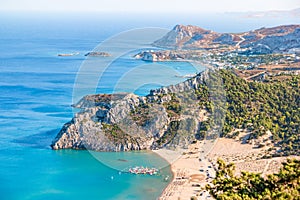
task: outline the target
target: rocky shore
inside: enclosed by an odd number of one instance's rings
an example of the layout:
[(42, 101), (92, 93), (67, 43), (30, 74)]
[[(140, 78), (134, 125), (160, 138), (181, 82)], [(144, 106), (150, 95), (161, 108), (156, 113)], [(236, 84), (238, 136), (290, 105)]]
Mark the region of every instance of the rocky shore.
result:
[(151, 51), (143, 51), (133, 56), (136, 59), (140, 59), (144, 61), (156, 62), (159, 61), (166, 61), (168, 60), (173, 61), (177, 61), (185, 59), (187, 57), (181, 52), (171, 51), (167, 50), (163, 51), (155, 51), (149, 50)]
[[(64, 125), (50, 146), (55, 150), (71, 148), (72, 149), (88, 149), (100, 151), (123, 151), (153, 149), (158, 149), (164, 147), (171, 148), (187, 148), (189, 144), (196, 140), (200, 125), (204, 118), (204, 116), (198, 116), (206, 111), (200, 112), (203, 108), (199, 106), (197, 99), (194, 98), (195, 91), (207, 78), (209, 71), (205, 71), (196, 76), (176, 85), (165, 87), (150, 91), (150, 94), (144, 97), (129, 93), (113, 94), (104, 94), (88, 95), (82, 98), (78, 103), (72, 106), (80, 109), (80, 112), (76, 113), (72, 120)], [(184, 102), (190, 98), (194, 101)]]

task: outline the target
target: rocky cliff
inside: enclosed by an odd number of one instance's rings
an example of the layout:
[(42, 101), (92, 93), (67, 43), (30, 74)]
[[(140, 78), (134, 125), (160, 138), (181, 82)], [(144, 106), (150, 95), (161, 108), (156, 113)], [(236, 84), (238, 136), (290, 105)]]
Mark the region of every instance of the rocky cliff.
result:
[(152, 43), (156, 46), (170, 48), (189, 48), (187, 49), (196, 48), (200, 48), (208, 46), (212, 41), (213, 40), (220, 36), (221, 34), (214, 32), (210, 30), (203, 29), (199, 27), (190, 25), (185, 26), (183, 25), (176, 25), (173, 29), (162, 38)]
[(207, 78), (208, 72), (206, 71), (194, 77), (179, 84), (152, 90), (148, 96), (142, 97), (132, 94), (127, 93), (119, 94), (104, 94), (88, 95), (82, 98), (78, 103), (72, 106), (80, 109), (80, 112), (76, 113), (72, 120), (64, 125), (54, 140), (51, 145), (52, 149), (64, 149), (68, 148), (77, 149), (88, 149), (100, 151), (127, 151), (132, 150), (155, 149), (163, 147), (172, 148), (180, 147), (184, 148), (197, 139), (200, 125), (205, 119), (206, 111), (199, 105), (199, 101), (195, 92), (199, 87)]
[(166, 48), (177, 49), (211, 49), (228, 48), (228, 50), (232, 50), (241, 49), (248, 50), (248, 53), (258, 54), (265, 53), (282, 53), (289, 52), (289, 50), (296, 48), (300, 48), (299, 31), (300, 33), (300, 25), (288, 25), (280, 26), (269, 28), (261, 28), (259, 29), (241, 33), (218, 33), (210, 30), (206, 30), (202, 28), (196, 26), (186, 25), (188, 26), (180, 25), (176, 25), (172, 30), (163, 37), (153, 43), (153, 45)]

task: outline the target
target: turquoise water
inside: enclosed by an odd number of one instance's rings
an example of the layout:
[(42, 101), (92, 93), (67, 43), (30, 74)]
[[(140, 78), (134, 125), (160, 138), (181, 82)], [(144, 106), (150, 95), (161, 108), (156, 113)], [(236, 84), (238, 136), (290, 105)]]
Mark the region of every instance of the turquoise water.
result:
[[(167, 176), (171, 176), (170, 168), (164, 160), (150, 152), (102, 153), (91, 153), (87, 151), (66, 150), (52, 151), (49, 145), (64, 123), (68, 122), (73, 116), (72, 104), (74, 99), (73, 91), (86, 61), (85, 53), (94, 49), (98, 44), (117, 31), (108, 26), (99, 25), (92, 28), (88, 24), (89, 29), (81, 30), (76, 24), (70, 23), (62, 28), (60, 24), (44, 24), (38, 21), (22, 21), (11, 19), (13, 21), (0, 21), (1, 30), (0, 35), (0, 153), (0, 199), (6, 200), (33, 199), (147, 199), (156, 199), (168, 183), (163, 180)], [(126, 81), (117, 87), (119, 91), (131, 91), (141, 95), (146, 95), (151, 88), (161, 85), (152, 81), (148, 81), (136, 86), (131, 84), (132, 80), (122, 79), (122, 76), (138, 66), (150, 65), (145, 62), (136, 60), (131, 57), (134, 52), (130, 52), (117, 58), (106, 70), (101, 79), (94, 88), (84, 88), (86, 94), (98, 92), (114, 92), (119, 79)], [(126, 168), (137, 165), (161, 168), (159, 176), (135, 175), (119, 172)], [(189, 64), (163, 64), (163, 66), (175, 73), (193, 73), (197, 72)], [(160, 73), (165, 84), (178, 82), (182, 80), (171, 74)], [(144, 73), (134, 72), (135, 83), (144, 79), (143, 74), (150, 78), (157, 73)], [(71, 53), (77, 51), (81, 54), (71, 57), (58, 57), (57, 53)], [(104, 67), (105, 59), (96, 60), (98, 70)], [(98, 78), (99, 74), (87, 73)], [(107, 30), (102, 32), (101, 28)], [(111, 48), (110, 52), (114, 53)]]
[[(162, 18), (150, 16), (147, 20), (134, 16), (101, 16), (97, 18), (91, 15), (31, 15), (16, 13), (0, 14), (0, 135), (0, 200), (35, 199), (135, 199), (156, 199), (168, 183), (163, 181), (164, 177), (171, 175), (170, 169), (162, 158), (148, 152), (102, 153), (83, 151), (66, 150), (52, 151), (49, 146), (52, 140), (64, 124), (72, 118), (74, 112), (70, 106), (83, 95), (92, 93), (121, 91), (134, 92), (141, 95), (146, 95), (150, 88), (176, 83), (184, 80), (173, 76), (195, 73), (195, 68), (188, 63), (157, 63), (151, 67), (148, 63), (132, 59), (133, 51), (121, 55), (106, 68), (106, 60), (96, 61), (98, 65), (89, 72), (85, 71), (87, 64), (93, 60), (85, 60), (84, 53), (92, 50), (102, 41), (121, 31), (136, 27), (157, 26), (170, 28), (177, 23), (194, 24), (220, 31), (234, 31), (247, 30), (254, 27), (254, 20), (249, 20), (240, 26), (217, 19), (203, 20), (206, 18), (172, 16)], [(137, 176), (119, 172), (130, 165), (144, 165), (162, 168), (159, 176)], [(71, 57), (58, 57), (57, 53), (71, 53), (79, 51), (79, 55)], [(276, 24), (274, 20), (268, 20), (268, 24), (261, 20), (258, 25), (272, 25)], [(78, 84), (78, 82), (92, 80), (91, 87), (87, 84)], [(120, 48), (112, 47), (111, 52), (116, 53)], [(98, 81), (100, 75), (92, 72), (104, 72)]]
[[(154, 199), (160, 194), (162, 189), (166, 186), (166, 182), (162, 181), (164, 175), (169, 174), (169, 169), (161, 169), (161, 176), (147, 176), (143, 175), (137, 176), (124, 173), (120, 173), (116, 170), (106, 166), (99, 162), (87, 151), (74, 151), (70, 150), (52, 151), (48, 149), (14, 147), (14, 150), (10, 149), (2, 150), (0, 159), (7, 161), (0, 164), (1, 184), (1, 199), (85, 199), (83, 198), (93, 199)], [(112, 156), (108, 154), (104, 154), (100, 156), (108, 158)], [(139, 155), (134, 156), (138, 159), (142, 157)], [(149, 154), (148, 158), (156, 156)], [(123, 162), (116, 159), (115, 162)], [(139, 163), (144, 164), (143, 159)], [(121, 152), (118, 156), (122, 157)], [(9, 171), (7, 168), (9, 164)], [(109, 159), (113, 162), (112, 158)]]

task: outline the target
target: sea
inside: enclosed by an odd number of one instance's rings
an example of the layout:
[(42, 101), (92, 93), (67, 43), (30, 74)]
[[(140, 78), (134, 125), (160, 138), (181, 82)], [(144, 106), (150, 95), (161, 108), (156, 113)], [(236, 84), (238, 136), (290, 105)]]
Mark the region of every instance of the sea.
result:
[[(147, 200), (157, 199), (172, 178), (170, 167), (166, 161), (152, 152), (93, 152), (85, 150), (51, 150), (50, 146), (51, 142), (64, 124), (70, 120), (78, 110), (70, 107), (86, 94), (124, 92), (132, 92), (139, 95), (147, 95), (150, 89), (177, 83), (185, 80), (184, 75), (195, 74), (206, 69), (202, 66), (197, 66), (193, 63), (177, 62), (150, 63), (132, 58), (135, 54), (142, 50), (151, 49), (151, 40), (157, 39), (177, 24), (192, 24), (222, 32), (240, 32), (262, 27), (284, 24), (299, 23), (299, 18), (292, 18), (242, 19), (233, 15), (217, 14), (213, 15), (201, 14), (167, 14), (158, 13), (150, 15), (142, 13), (129, 14), (125, 13), (84, 13), (0, 12), (0, 199), (6, 200), (71, 199), (75, 200), (80, 199), (143, 199)], [(143, 166), (160, 168), (160, 172), (156, 176), (142, 175), (133, 175), (125, 172), (127, 168), (135, 166)], [(85, 57), (85, 54), (91, 51), (107, 51), (112, 57), (98, 58)], [(57, 54), (74, 54), (75, 55), (63, 57)]]

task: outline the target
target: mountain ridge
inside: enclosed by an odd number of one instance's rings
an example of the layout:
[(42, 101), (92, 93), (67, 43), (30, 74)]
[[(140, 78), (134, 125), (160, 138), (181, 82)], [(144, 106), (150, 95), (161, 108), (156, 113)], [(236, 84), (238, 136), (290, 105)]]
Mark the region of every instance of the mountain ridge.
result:
[[(258, 53), (261, 51), (268, 53), (284, 53), (288, 52), (293, 48), (300, 48), (300, 25), (295, 24), (287, 25), (282, 25), (268, 28), (264, 27), (257, 29), (240, 33), (219, 33), (196, 26), (190, 25), (182, 25), (178, 24), (169, 32), (164, 36), (153, 43), (154, 46), (173, 49), (211, 49), (226, 48), (231, 51), (234, 50), (249, 50), (254, 53)], [(277, 41), (275, 45), (273, 41)]]

